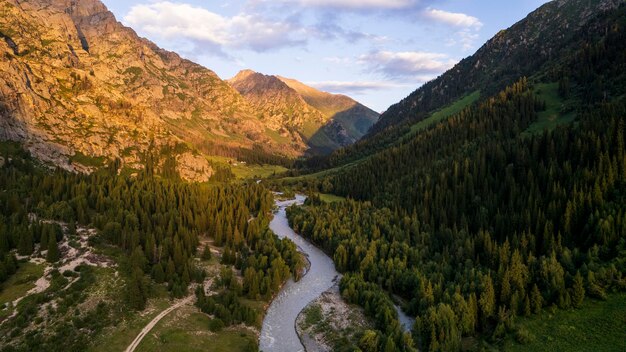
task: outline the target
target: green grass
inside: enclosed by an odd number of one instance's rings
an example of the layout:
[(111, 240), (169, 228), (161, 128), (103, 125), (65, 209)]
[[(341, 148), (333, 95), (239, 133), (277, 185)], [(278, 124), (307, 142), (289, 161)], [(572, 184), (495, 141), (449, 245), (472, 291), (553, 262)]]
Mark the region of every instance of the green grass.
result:
[(371, 155), (365, 157), (361, 159), (356, 160), (347, 164), (338, 166), (330, 169), (326, 169), (318, 172), (298, 176), (286, 177), (281, 178), (280, 180), (285, 182), (288, 184), (295, 183), (299, 181), (303, 181), (309, 179), (321, 178), (335, 173), (344, 172), (350, 167), (354, 166), (366, 160), (371, 157)]
[(266, 128), (265, 130), (266, 134), (276, 142), (280, 144), (286, 144), (290, 143), (290, 139), (286, 136), (282, 136), (279, 132)]
[(546, 110), (539, 113), (538, 119), (523, 133), (526, 135), (540, 133), (546, 130), (551, 130), (560, 125), (570, 123), (575, 120), (576, 116), (575, 112), (571, 109), (566, 108), (571, 105), (571, 101), (563, 100), (558, 93), (558, 83), (543, 83), (535, 85), (534, 90), (538, 97), (546, 102)]
[(138, 67), (135, 66), (127, 68), (124, 72), (124, 74), (129, 74), (136, 75), (134, 76), (140, 75), (143, 73), (143, 69), (139, 67)]
[(0, 306), (12, 301), (23, 296), (31, 289), (35, 287), (35, 282), (43, 275), (45, 266), (27, 262), (25, 263), (21, 263), (16, 273), (0, 286)]
[[(172, 304), (169, 298), (169, 294), (163, 285), (153, 285), (152, 297), (148, 302), (146, 310), (139, 312), (127, 310), (120, 305), (124, 299), (125, 291), (122, 279), (115, 268), (93, 268), (96, 275), (96, 285), (90, 289), (90, 294), (103, 298), (103, 300), (111, 302), (116, 305), (115, 309), (122, 309), (119, 314), (123, 314), (118, 323), (114, 326), (107, 327), (94, 338), (88, 351), (93, 352), (120, 351), (124, 351), (135, 338), (143, 328), (149, 322), (157, 315)], [(121, 249), (109, 246), (97, 246), (96, 253), (108, 256), (119, 263), (123, 260), (119, 257), (127, 256)]]
[(312, 305), (310, 306), (305, 308), (304, 317), (305, 315), (304, 324), (303, 328), (307, 328), (314, 325), (318, 323), (323, 320), (323, 316), (320, 305)]
[(237, 166), (232, 166), (231, 169), (234, 175), (239, 179), (264, 178), (287, 171), (286, 167), (275, 165), (260, 165), (244, 164), (238, 163)]
[(346, 199), (347, 198), (331, 194), (327, 194), (319, 193), (320, 198), (323, 202), (328, 203), (332, 203), (345, 201)]
[(477, 101), (480, 97), (480, 91), (476, 91), (435, 112), (429, 117), (411, 126), (410, 132), (406, 136), (411, 136), (424, 129), (453, 115), (458, 113), (468, 106), (472, 104)]
[(151, 300), (148, 306), (150, 313), (134, 313), (126, 320), (116, 326), (105, 329), (103, 333), (98, 336), (93, 343), (89, 351), (93, 352), (124, 351), (144, 327), (157, 315), (172, 304), (168, 298), (160, 298)]
[(567, 351), (626, 351), (626, 293), (610, 295), (606, 302), (586, 299), (582, 308), (577, 310), (557, 311), (554, 315), (545, 310), (541, 315), (519, 320), (518, 325), (529, 331), (534, 337), (534, 341), (524, 345), (519, 344), (510, 338), (505, 341), (503, 348), (507, 351), (548, 351), (552, 352)]
[(275, 174), (279, 174), (287, 171), (287, 168), (277, 165), (270, 165), (246, 164), (239, 162), (235, 159), (219, 156), (207, 156), (207, 158), (211, 163), (229, 167), (237, 179), (247, 179), (266, 178)]
[(322, 126), (318, 124), (311, 121), (307, 121), (303, 123), (301, 130), (302, 135), (308, 140), (309, 139), (314, 136), (321, 127)]
[(312, 148), (320, 152), (325, 153), (329, 152), (340, 147), (336, 142), (332, 140), (328, 134), (324, 131), (323, 126), (313, 122), (309, 121), (304, 123), (300, 132), (302, 136)]
[(211, 319), (208, 315), (201, 313), (194, 307), (182, 307), (176, 311), (172, 312), (160, 321), (155, 327), (144, 339), (136, 350), (138, 352), (156, 351), (163, 352), (190, 352), (201, 351), (224, 352), (249, 351), (251, 347), (256, 345), (256, 335), (249, 329), (237, 327), (224, 329), (215, 333), (210, 332), (208, 328)]

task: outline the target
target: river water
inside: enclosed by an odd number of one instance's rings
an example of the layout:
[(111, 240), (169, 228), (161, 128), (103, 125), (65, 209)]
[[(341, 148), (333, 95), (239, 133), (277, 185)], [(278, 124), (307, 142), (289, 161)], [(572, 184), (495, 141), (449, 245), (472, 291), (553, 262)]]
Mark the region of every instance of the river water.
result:
[[(295, 199), (284, 201), (276, 201), (278, 209), (269, 225), (270, 229), (280, 238), (286, 237), (292, 240), (307, 257), (310, 263), (310, 267), (307, 273), (296, 283), (291, 279), (286, 283), (270, 305), (264, 319), (260, 336), (259, 347), (262, 352), (300, 352), (304, 350), (296, 332), (295, 323), (298, 314), (311, 302), (332, 286), (342, 276), (336, 270), (330, 257), (292, 230), (289, 226), (286, 214), (286, 208), (293, 204), (302, 205), (306, 197), (297, 194)], [(400, 309), (396, 307), (401, 324), (409, 331), (414, 321), (404, 314)]]

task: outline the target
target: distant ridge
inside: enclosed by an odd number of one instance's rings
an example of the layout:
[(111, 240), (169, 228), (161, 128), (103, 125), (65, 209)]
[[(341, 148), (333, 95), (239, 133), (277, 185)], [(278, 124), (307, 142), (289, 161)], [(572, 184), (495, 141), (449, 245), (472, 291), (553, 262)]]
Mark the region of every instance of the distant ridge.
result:
[(327, 93), (316, 89), (296, 80), (278, 76), (266, 75), (249, 70), (244, 70), (228, 81), (259, 113), (259, 117), (283, 136), (292, 133), (298, 134), (309, 145), (312, 153), (327, 153), (338, 148), (351, 144), (361, 138), (378, 118), (379, 114), (346, 96)]

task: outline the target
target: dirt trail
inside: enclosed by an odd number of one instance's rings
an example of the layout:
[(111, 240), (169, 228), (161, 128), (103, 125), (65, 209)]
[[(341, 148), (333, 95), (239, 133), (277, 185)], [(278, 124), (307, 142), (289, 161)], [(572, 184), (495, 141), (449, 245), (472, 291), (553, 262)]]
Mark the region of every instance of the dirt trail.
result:
[(182, 306), (191, 302), (195, 295), (191, 295), (177, 302), (160, 313), (142, 329), (142, 330), (124, 352), (132, 352), (138, 347), (142, 340), (161, 319), (174, 310)]

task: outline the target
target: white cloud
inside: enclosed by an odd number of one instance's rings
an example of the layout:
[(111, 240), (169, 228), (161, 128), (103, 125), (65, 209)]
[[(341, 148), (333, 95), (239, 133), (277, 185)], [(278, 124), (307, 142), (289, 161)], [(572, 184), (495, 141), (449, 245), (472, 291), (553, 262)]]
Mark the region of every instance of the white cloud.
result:
[(430, 8), (423, 11), (423, 16), (431, 20), (455, 27), (479, 29), (484, 25), (478, 18), (461, 13), (456, 13)]
[(474, 44), (479, 37), (478, 33), (483, 26), (483, 23), (477, 18), (466, 14), (450, 12), (431, 8), (428, 8), (421, 12), (422, 17), (428, 20), (444, 24), (457, 30), (453, 38), (451, 38), (447, 41), (448, 46), (461, 46), (463, 50), (467, 51), (473, 48)]
[(473, 49), (474, 44), (479, 37), (477, 33), (467, 30), (463, 30), (456, 33), (457, 37), (455, 41), (461, 44), (463, 49), (466, 51), (471, 49), (472, 47)]
[(329, 57), (325, 57), (324, 56), (323, 61), (338, 65), (346, 65), (352, 63), (354, 60), (350, 58), (344, 57), (333, 56)]
[(405, 77), (412, 77), (423, 81), (433, 77), (433, 75), (439, 74), (452, 67), (457, 62), (449, 58), (446, 54), (426, 52), (402, 52), (378, 51), (363, 55), (358, 58), (359, 63), (365, 65), (369, 70), (381, 73), (388, 77), (394, 78)]
[(222, 48), (226, 47), (251, 49), (258, 52), (289, 46), (300, 45), (306, 42), (302, 31), (296, 23), (285, 21), (270, 21), (253, 14), (239, 14), (232, 17), (225, 17), (202, 8), (188, 4), (164, 1), (147, 4), (134, 5), (124, 19), (125, 23), (147, 34), (168, 39), (184, 39), (192, 41), (200, 46), (206, 44), (213, 48)]
[(412, 0), (295, 0), (305, 6), (341, 8), (352, 9), (371, 9), (394, 10), (408, 8), (415, 5), (418, 1)]
[(421, 7), (421, 0), (248, 0), (248, 4), (255, 6), (261, 5), (265, 6), (284, 5), (295, 5), (299, 7), (306, 8), (335, 9), (340, 9), (356, 11), (397, 10)]
[(385, 89), (390, 89), (394, 88), (407, 87), (408, 85), (391, 82), (371, 81), (320, 81), (318, 82), (306, 82), (306, 84), (318, 89), (335, 93), (340, 93), (349, 94), (360, 93)]

